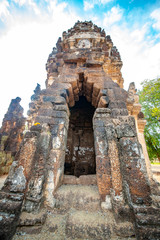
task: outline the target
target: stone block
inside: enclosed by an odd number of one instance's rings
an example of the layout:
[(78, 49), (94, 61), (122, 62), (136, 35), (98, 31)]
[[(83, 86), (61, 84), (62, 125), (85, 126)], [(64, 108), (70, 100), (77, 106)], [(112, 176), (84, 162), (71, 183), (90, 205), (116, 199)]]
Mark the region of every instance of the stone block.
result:
[(109, 140), (117, 138), (117, 137), (114, 125), (109, 123), (109, 125), (108, 123), (105, 127), (106, 136), (106, 140), (109, 141)]
[(63, 167), (64, 163), (65, 156), (65, 152), (63, 150), (59, 150), (53, 149), (50, 151), (49, 159), (48, 163), (50, 167), (53, 167), (54, 165), (54, 169), (56, 168)]
[(127, 236), (128, 238), (133, 236), (135, 235), (135, 231), (133, 223), (129, 222), (123, 222), (125, 223), (121, 223), (117, 224), (117, 223), (113, 225), (113, 230), (118, 236), (126, 238)]
[(6, 212), (11, 214), (15, 214), (20, 211), (22, 204), (22, 202), (18, 201), (12, 201), (8, 199), (1, 199), (0, 202), (0, 212)]
[(137, 139), (138, 138), (132, 137), (122, 137), (119, 142), (120, 144), (120, 149), (122, 154), (125, 160), (126, 159), (129, 157), (135, 157), (139, 158), (140, 156), (140, 150), (139, 146), (140, 147), (138, 142)]
[(126, 109), (120, 109), (120, 115), (123, 116), (128, 116), (128, 110)]
[(56, 135), (58, 136), (54, 135), (53, 135), (51, 139), (52, 139), (52, 148), (56, 150), (56, 149), (59, 150), (57, 149), (65, 151), (66, 147), (67, 139), (67, 134), (66, 136), (62, 135)]
[(19, 166), (15, 171), (13, 176), (10, 179), (10, 184), (9, 188), (11, 192), (24, 192), (24, 191), (26, 187), (26, 178), (24, 174), (24, 168), (21, 166)]
[(22, 226), (24, 227), (19, 227), (17, 228), (17, 232), (19, 235), (26, 234), (32, 234), (30, 235), (34, 234), (32, 235), (36, 234), (40, 234), (41, 230), (42, 230), (42, 226)]
[(77, 177), (72, 175), (64, 175), (63, 180), (63, 184), (71, 184), (76, 185), (77, 183)]
[(97, 180), (96, 175), (83, 175), (78, 178), (77, 179), (77, 184), (86, 185), (97, 185)]
[(32, 213), (22, 212), (21, 217), (20, 215), (19, 226), (40, 226), (44, 224), (46, 219), (46, 215), (47, 216), (45, 211), (43, 210), (38, 213)]
[(24, 196), (24, 194), (22, 193), (17, 193), (19, 194), (15, 193), (17, 194), (9, 192), (5, 192), (1, 191), (0, 194), (0, 199), (2, 199), (2, 200), (7, 198), (7, 199), (15, 201), (22, 201)]
[(117, 109), (115, 108), (120, 109), (126, 109), (126, 103), (123, 101), (110, 101), (109, 104), (108, 108), (109, 107), (111, 109)]
[(64, 97), (58, 96), (44, 96), (43, 99), (44, 102), (52, 102), (54, 104), (62, 105), (66, 103), (66, 101)]
[(65, 118), (57, 118), (56, 116), (56, 118), (45, 116), (37, 116), (35, 120), (36, 120), (36, 122), (42, 123), (40, 124), (46, 123), (50, 125), (65, 124), (66, 128), (68, 128), (68, 120), (69, 122), (68, 117), (67, 115)]
[(107, 195), (111, 194), (110, 193), (111, 183), (111, 176), (109, 174), (105, 173), (97, 173), (97, 183), (100, 195), (102, 200), (105, 201), (106, 194)]
[(148, 227), (144, 226), (143, 227), (141, 226), (139, 227), (137, 227), (136, 230), (136, 236), (138, 240), (150, 240), (154, 239), (155, 240), (159, 240), (160, 232), (159, 228), (156, 228), (152, 226), (151, 227), (147, 226)]
[(95, 148), (95, 152), (97, 156), (100, 155), (107, 155), (108, 153), (108, 146), (105, 130), (105, 128), (99, 127), (100, 128), (96, 128), (94, 132), (94, 138)]
[(69, 109), (68, 109), (67, 105), (55, 105), (53, 106), (52, 104), (53, 110), (58, 111), (64, 111), (68, 113)]
[(111, 173), (111, 169), (110, 169), (111, 167), (110, 160), (108, 156), (101, 155), (97, 155), (99, 156), (96, 156), (96, 169), (97, 173), (102, 173), (100, 174), (104, 173), (103, 174), (107, 173), (109, 176)]
[(121, 124), (116, 127), (116, 131), (117, 135), (118, 138), (127, 137), (135, 137), (137, 136), (136, 129), (128, 124), (129, 123), (124, 123), (126, 124)]
[(15, 232), (17, 226), (18, 220), (18, 216), (19, 214), (14, 215), (16, 214), (10, 213), (0, 212), (0, 238), (4, 240), (6, 240), (11, 239)]

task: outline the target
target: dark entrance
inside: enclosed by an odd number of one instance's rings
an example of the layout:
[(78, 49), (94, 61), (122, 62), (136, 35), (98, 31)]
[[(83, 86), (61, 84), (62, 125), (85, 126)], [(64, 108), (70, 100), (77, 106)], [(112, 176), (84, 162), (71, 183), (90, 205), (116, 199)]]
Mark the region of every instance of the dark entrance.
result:
[(82, 176), (80, 175), (95, 174), (96, 172), (95, 154), (94, 147), (94, 141), (92, 121), (95, 108), (88, 102), (84, 96), (81, 96), (78, 102), (76, 102), (75, 106), (71, 108), (70, 109), (70, 114), (71, 112), (70, 118), (68, 134), (67, 147), (66, 151), (65, 164), (64, 174), (69, 175), (73, 175), (77, 177)]

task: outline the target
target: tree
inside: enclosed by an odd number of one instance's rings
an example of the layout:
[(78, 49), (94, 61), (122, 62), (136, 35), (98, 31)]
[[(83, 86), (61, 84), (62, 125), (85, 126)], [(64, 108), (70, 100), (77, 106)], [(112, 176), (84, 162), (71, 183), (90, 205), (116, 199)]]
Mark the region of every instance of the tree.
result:
[(142, 106), (142, 111), (144, 114), (145, 118), (147, 122), (144, 132), (148, 152), (150, 160), (153, 161), (153, 160), (158, 158), (159, 162), (160, 160), (160, 77), (156, 79), (150, 80), (146, 80), (141, 83), (142, 87), (142, 90), (138, 92), (140, 98), (140, 102)]

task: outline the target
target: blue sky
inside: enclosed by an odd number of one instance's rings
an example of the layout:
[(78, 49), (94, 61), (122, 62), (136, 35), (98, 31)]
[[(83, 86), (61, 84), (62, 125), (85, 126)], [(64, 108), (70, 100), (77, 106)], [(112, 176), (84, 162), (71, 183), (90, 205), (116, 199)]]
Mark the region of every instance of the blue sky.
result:
[(76, 21), (92, 20), (92, 22), (105, 29), (106, 33), (110, 35), (114, 44), (119, 50), (123, 63), (122, 72), (124, 80), (124, 88), (127, 89), (130, 82), (135, 81), (137, 88), (140, 88), (140, 83), (145, 79), (151, 79), (160, 76), (160, 0), (77, 0), (79, 1), (71, 0), (66, 1), (62, 0), (0, 0), (0, 95), (1, 108), (0, 115), (0, 122), (6, 112), (11, 99), (18, 96), (22, 98), (21, 103), (25, 110), (25, 115), (28, 108), (30, 98), (37, 83), (40, 83), (43, 89), (45, 85), (46, 76), (45, 65), (49, 54), (55, 45), (58, 38), (65, 31), (73, 26)]

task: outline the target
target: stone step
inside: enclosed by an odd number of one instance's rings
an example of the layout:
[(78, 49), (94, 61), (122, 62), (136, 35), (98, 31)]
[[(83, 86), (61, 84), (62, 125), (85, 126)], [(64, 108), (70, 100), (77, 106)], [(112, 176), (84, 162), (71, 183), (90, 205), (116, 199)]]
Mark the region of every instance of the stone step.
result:
[(160, 238), (160, 228), (156, 228), (152, 226), (140, 226), (136, 228), (136, 235), (138, 240), (159, 240)]
[(47, 211), (43, 210), (38, 213), (32, 213), (22, 212), (22, 213), (19, 220), (19, 226), (26, 226), (43, 225), (45, 223), (46, 217), (46, 212)]
[(137, 214), (153, 214), (154, 215), (159, 214), (160, 216), (160, 212), (158, 208), (150, 206), (151, 207), (145, 207), (147, 206), (143, 207), (140, 207), (134, 208), (134, 213)]
[(56, 192), (54, 196), (56, 200), (56, 208), (63, 209), (68, 209), (72, 207), (78, 210), (84, 210), (93, 211), (100, 210), (100, 198), (98, 190), (98, 187), (94, 185), (93, 186), (79, 185), (62, 185)]
[[(81, 240), (103, 240), (101, 239), (110, 240), (135, 240), (133, 224), (128, 222), (117, 224), (112, 213), (110, 211), (103, 213), (99, 211), (91, 212), (85, 211), (81, 211), (71, 208), (69, 211), (62, 215), (56, 213), (52, 210), (48, 211), (46, 220), (43, 226), (38, 225), (32, 226), (26, 224), (17, 229), (17, 233), (12, 240), (18, 240), (31, 239), (36, 240), (40, 239), (57, 240), (74, 240), (72, 239)], [(29, 220), (28, 224), (31, 222)]]
[(152, 206), (147, 207), (145, 206), (137, 208), (134, 209), (135, 217), (136, 235), (138, 240), (146, 239), (147, 240), (159, 240), (160, 238), (160, 209)]
[(22, 213), (19, 220), (19, 224), (17, 230), (20, 234), (39, 234), (41, 231), (45, 222), (46, 218), (46, 210), (44, 209), (37, 213), (32, 213), (22, 212)]
[(125, 237), (129, 237), (134, 235), (134, 231), (133, 224), (132, 224), (128, 222), (120, 224), (116, 223), (112, 213), (109, 211), (105, 214), (101, 212), (97, 211), (98, 212), (77, 211), (72, 211), (74, 212), (70, 213), (66, 222), (66, 236), (75, 239), (75, 238), (86, 239), (97, 239), (95, 240), (111, 239), (118, 236), (125, 238)]
[(94, 175), (82, 175), (79, 177), (78, 177), (71, 175), (64, 175), (63, 180), (63, 184), (68, 184), (77, 185), (75, 184), (80, 185), (78, 184), (83, 185), (97, 185), (97, 179), (96, 174)]
[(149, 215), (137, 214), (136, 217), (136, 221), (138, 225), (152, 225), (156, 226), (155, 225), (160, 227), (160, 216), (154, 215)]
[(100, 213), (94, 213), (83, 211), (76, 211), (71, 214), (68, 217), (66, 224), (66, 233), (67, 237), (78, 238), (90, 238), (99, 240), (102, 239), (110, 239), (111, 235), (111, 222), (105, 221), (105, 216)]

